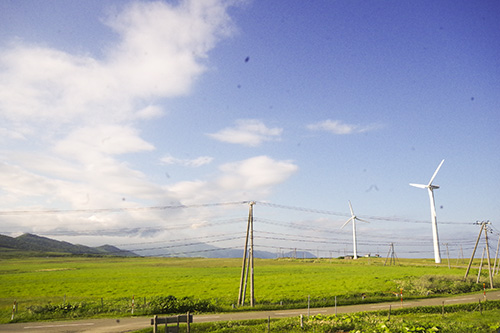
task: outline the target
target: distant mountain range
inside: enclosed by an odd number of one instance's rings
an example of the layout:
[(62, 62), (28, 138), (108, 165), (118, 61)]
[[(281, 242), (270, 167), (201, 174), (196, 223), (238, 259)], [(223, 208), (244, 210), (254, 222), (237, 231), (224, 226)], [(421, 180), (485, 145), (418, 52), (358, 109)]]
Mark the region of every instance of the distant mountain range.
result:
[[(125, 256), (130, 257), (134, 256), (177, 257), (194, 257), (217, 258), (241, 258), (243, 255), (243, 249), (226, 248), (220, 248), (202, 242), (195, 244), (169, 244), (163, 247), (142, 248), (137, 250), (125, 250), (109, 245), (105, 245), (97, 247), (92, 247), (72, 244), (68, 242), (60, 241), (28, 233), (17, 237), (11, 237), (0, 234), (0, 256), (6, 256), (11, 257), (25, 255), (37, 256), (40, 255), (77, 255), (100, 256)], [(303, 258), (316, 258), (310, 252), (294, 251), (295, 252), (281, 253), (278, 257)], [(277, 258), (276, 254), (271, 252), (255, 250), (255, 258), (270, 259)]]
[(98, 247), (90, 247), (82, 245), (75, 245), (67, 242), (54, 240), (52, 239), (27, 233), (14, 238), (4, 235), (0, 235), (0, 253), (5, 254), (14, 254), (33, 255), (45, 253), (45, 254), (60, 255), (91, 255), (132, 256), (139, 256), (131, 251), (125, 251), (110, 245), (105, 245)]

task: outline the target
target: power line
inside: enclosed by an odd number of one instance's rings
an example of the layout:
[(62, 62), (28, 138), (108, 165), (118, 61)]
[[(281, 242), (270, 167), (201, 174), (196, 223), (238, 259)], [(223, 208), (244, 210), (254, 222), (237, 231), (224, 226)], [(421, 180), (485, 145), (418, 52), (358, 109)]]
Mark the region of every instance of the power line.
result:
[[(268, 206), (268, 207), (284, 209), (300, 211), (319, 214), (348, 217), (352, 216), (350, 214), (332, 211), (292, 206), (278, 204), (274, 204), (269, 202), (263, 202), (257, 201), (256, 203), (259, 205)], [(421, 223), (431, 223), (430, 221), (426, 221), (416, 220), (396, 217), (392, 217), (370, 216), (365, 215), (361, 217), (373, 220), (377, 220), (395, 222)], [(468, 222), (449, 222), (443, 221), (439, 224), (471, 224)]]
[[(64, 210), (60, 209), (44, 210), (24, 210), (0, 211), (0, 216), (5, 215), (31, 215), (81, 213), (97, 213), (116, 212), (139, 211), (162, 210), (187, 209), (194, 208), (212, 207), (234, 205), (240, 205), (247, 204), (251, 201), (238, 201), (236, 202), (210, 203), (203, 204), (183, 205), (182, 204), (176, 205), (155, 206), (135, 207), (104, 208), (88, 209), (72, 209)], [(293, 210), (319, 214), (338, 216), (347, 217), (351, 217), (347, 213), (293, 206), (257, 201), (256, 204), (273, 208)], [(394, 222), (423, 223), (427, 224), (431, 222), (425, 221), (396, 217), (368, 216), (362, 216), (366, 219)], [(471, 224), (468, 222), (440, 221), (439, 224), (447, 224), (458, 225)]]
[(240, 235), (241, 236), (228, 237), (228, 238), (209, 241), (180, 244), (167, 245), (159, 247), (144, 248), (136, 249), (129, 249), (128, 251), (136, 252), (145, 251), (174, 248), (181, 247), (185, 247), (197, 245), (203, 245), (212, 243), (225, 241), (238, 239), (242, 239), (244, 237)]
[[(144, 242), (131, 243), (121, 244), (117, 244), (114, 246), (133, 246), (140, 245), (155, 244), (169, 242), (177, 242), (190, 241), (198, 239), (202, 239), (220, 237), (224, 237), (233, 236), (236, 234), (232, 233), (227, 233), (225, 234), (207, 235), (203, 236), (186, 238), (179, 239), (165, 240), (160, 241)], [(224, 240), (219, 240), (222, 241)]]
[(176, 257), (180, 255), (186, 255), (198, 253), (203, 253), (212, 252), (229, 250), (234, 249), (241, 249), (238, 247), (225, 247), (223, 248), (207, 249), (199, 250), (187, 251), (179, 252), (167, 253), (163, 254), (163, 256), (168, 257)]
[(81, 209), (59, 210), (28, 210), (6, 211), (0, 211), (0, 215), (24, 215), (47, 214), (74, 213), (87, 213), (89, 212), (94, 213), (111, 212), (134, 211), (157, 210), (180, 209), (211, 207), (219, 206), (236, 205), (247, 204), (249, 201), (241, 201), (239, 202), (213, 203), (204, 204), (184, 205), (181, 204), (177, 205), (155, 206), (139, 207), (104, 208), (96, 209)]
[[(85, 236), (117, 234), (130, 234), (158, 232), (165, 231), (181, 229), (185, 229), (187, 226), (191, 226), (194, 223), (187, 223), (185, 224), (181, 224), (166, 226), (137, 227), (133, 228), (111, 228), (103, 229), (81, 230), (59, 230), (44, 232), (39, 232), (40, 235), (74, 236)], [(203, 228), (224, 225), (238, 223), (243, 221), (243, 219), (239, 218), (232, 219), (218, 222), (199, 224), (196, 228)]]

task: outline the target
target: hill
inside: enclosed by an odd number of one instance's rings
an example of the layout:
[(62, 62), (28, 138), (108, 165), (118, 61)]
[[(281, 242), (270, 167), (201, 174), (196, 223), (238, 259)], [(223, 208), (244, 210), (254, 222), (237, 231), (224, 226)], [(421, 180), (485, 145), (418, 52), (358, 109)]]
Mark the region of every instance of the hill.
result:
[(135, 253), (123, 250), (110, 245), (106, 245), (98, 247), (90, 247), (82, 245), (77, 245), (62, 241), (60, 241), (28, 233), (14, 238), (4, 235), (0, 235), (0, 253), (16, 255), (37, 255), (46, 253), (74, 255), (93, 255), (134, 256), (138, 256)]
[[(45, 255), (49, 254), (54, 255), (92, 255), (99, 256), (103, 255), (120, 256), (171, 257), (194, 257), (217, 258), (241, 258), (243, 255), (243, 249), (226, 248), (222, 248), (210, 245), (202, 242), (195, 244), (186, 244), (178, 243), (157, 247), (140, 249), (135, 252), (121, 249), (111, 245), (105, 245), (97, 247), (92, 247), (64, 242), (28, 233), (14, 238), (0, 234), (0, 255), (6, 257), (25, 256), (29, 255), (34, 256)], [(280, 257), (301, 258), (315, 258), (315, 256), (308, 252), (291, 252), (280, 254)], [(276, 253), (256, 250), (254, 257), (264, 259), (272, 259), (277, 257)]]

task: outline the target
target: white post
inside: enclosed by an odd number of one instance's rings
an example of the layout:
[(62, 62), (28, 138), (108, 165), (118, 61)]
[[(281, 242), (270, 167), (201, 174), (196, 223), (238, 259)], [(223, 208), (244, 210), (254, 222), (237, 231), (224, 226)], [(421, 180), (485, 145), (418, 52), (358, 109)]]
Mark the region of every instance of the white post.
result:
[(308, 295), (308, 318), (310, 315), (310, 295)]
[(335, 316), (337, 316), (337, 296), (335, 296)]
[(15, 300), (13, 306), (12, 311), (11, 320), (14, 320), (15, 313), (17, 304), (17, 300)]

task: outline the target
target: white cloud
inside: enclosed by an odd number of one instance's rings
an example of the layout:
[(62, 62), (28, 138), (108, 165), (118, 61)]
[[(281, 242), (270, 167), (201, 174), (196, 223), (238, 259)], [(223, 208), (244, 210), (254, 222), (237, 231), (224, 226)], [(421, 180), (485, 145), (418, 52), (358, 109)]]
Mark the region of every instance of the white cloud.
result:
[(169, 155), (162, 158), (161, 157), (161, 162), (168, 165), (175, 164), (177, 164), (190, 167), (199, 167), (204, 165), (209, 164), (213, 161), (213, 157), (205, 156), (201, 156), (197, 158), (193, 159), (180, 159)]
[(258, 156), (246, 160), (222, 165), (219, 169), (226, 174), (220, 178), (218, 182), (222, 188), (249, 190), (260, 189), (265, 189), (283, 182), (297, 171), (298, 167), (290, 161), (276, 161), (267, 156)]
[(236, 125), (234, 127), (230, 127), (223, 129), (217, 133), (209, 134), (208, 135), (216, 140), (229, 143), (240, 144), (253, 147), (259, 146), (266, 141), (280, 140), (280, 137), (283, 130), (282, 128), (268, 128), (262, 121), (253, 119), (242, 119), (236, 121)]
[(153, 105), (149, 105), (144, 108), (137, 111), (137, 117), (140, 119), (145, 119), (145, 120), (162, 117), (164, 114), (164, 112), (161, 107)]
[(28, 171), (16, 165), (12, 165), (7, 163), (0, 163), (0, 181), (2, 184), (2, 189), (9, 194), (4, 197), (9, 197), (12, 204), (12, 200), (19, 197), (34, 197), (51, 193), (55, 190), (54, 184), (55, 183), (44, 177)]
[(325, 131), (330, 132), (334, 134), (341, 135), (361, 133), (373, 130), (380, 126), (374, 125), (370, 125), (364, 126), (353, 124), (346, 124), (339, 120), (333, 120), (327, 119), (327, 120), (307, 125), (307, 129), (315, 131)]
[(260, 198), (269, 194), (273, 187), (278, 185), (284, 182), (296, 172), (299, 168), (291, 161), (278, 161), (266, 156), (259, 156), (240, 161), (224, 164), (219, 167), (220, 175), (213, 181), (192, 181), (180, 182), (172, 186), (168, 187), (168, 191), (174, 195), (176, 199), (183, 202), (192, 203), (249, 200), (253, 198)]
[(26, 140), (26, 137), (21, 130), (16, 129), (4, 128), (0, 127), (0, 140), (5, 141), (10, 139), (19, 140)]
[(132, 3), (118, 18), (108, 20), (107, 24), (122, 36), (122, 40), (110, 53), (114, 71), (122, 82), (127, 82), (127, 89), (144, 98), (158, 95), (163, 96), (174, 96), (188, 92), (193, 79), (204, 71), (204, 65), (198, 61), (207, 57), (207, 52), (214, 47), (217, 40), (222, 36), (228, 35), (231, 31), (230, 19), (226, 12), (225, 2), (210, 0), (201, 1), (197, 0), (181, 2), (177, 7), (162, 2)]
[(139, 137), (136, 129), (127, 126), (115, 125), (100, 125), (95, 127), (90, 127), (80, 128), (72, 132), (65, 138), (58, 142), (55, 147), (55, 152), (69, 156), (73, 156), (79, 159), (85, 159), (86, 154), (90, 154), (92, 158), (97, 154), (116, 155), (135, 152), (148, 151), (153, 150), (154, 146)]

